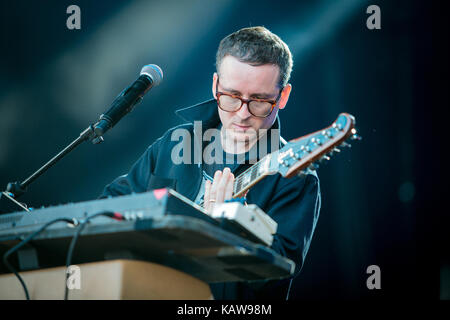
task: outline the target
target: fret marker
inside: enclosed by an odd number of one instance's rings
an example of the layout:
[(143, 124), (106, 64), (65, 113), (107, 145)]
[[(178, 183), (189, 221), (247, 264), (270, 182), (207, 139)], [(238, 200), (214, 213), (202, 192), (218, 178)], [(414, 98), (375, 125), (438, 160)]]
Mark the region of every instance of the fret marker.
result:
[(244, 179), (243, 184), (245, 185), (249, 183), (250, 181), (250, 175), (246, 174), (245, 176), (244, 174)]
[(263, 160), (261, 165), (259, 169), (260, 174), (261, 173), (267, 172), (269, 171), (270, 159), (272, 159), (268, 156), (266, 156), (264, 160)]

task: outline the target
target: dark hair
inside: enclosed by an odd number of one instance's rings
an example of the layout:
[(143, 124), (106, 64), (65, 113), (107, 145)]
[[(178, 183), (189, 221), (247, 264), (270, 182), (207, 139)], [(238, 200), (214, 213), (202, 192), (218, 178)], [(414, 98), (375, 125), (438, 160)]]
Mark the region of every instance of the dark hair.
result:
[(222, 61), (227, 55), (232, 56), (243, 62), (256, 66), (267, 64), (273, 64), (279, 66), (280, 72), (280, 76), (279, 83), (282, 88), (288, 83), (292, 69), (293, 64), (292, 55), (286, 43), (281, 40), (278, 36), (274, 34), (264, 27), (259, 26), (240, 29), (221, 40), (216, 55), (216, 68), (218, 72)]

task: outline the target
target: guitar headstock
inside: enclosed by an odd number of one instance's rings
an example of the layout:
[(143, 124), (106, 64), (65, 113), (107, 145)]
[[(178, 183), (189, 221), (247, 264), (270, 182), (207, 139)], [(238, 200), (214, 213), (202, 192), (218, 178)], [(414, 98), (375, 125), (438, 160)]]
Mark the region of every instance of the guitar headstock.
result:
[(349, 139), (356, 140), (362, 140), (357, 134), (355, 127), (355, 118), (351, 115), (347, 113), (341, 113), (331, 126), (307, 135), (290, 141), (278, 152), (277, 157), (278, 172), (285, 177), (289, 178), (297, 174), (303, 173), (308, 167), (314, 171), (318, 166), (317, 162), (330, 160), (330, 156), (340, 151), (337, 146), (348, 147), (352, 146), (345, 140)]

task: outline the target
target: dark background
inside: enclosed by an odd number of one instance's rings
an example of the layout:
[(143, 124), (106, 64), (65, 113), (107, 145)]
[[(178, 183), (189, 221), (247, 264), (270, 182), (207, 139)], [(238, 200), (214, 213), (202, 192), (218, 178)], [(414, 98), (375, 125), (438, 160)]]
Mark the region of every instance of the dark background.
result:
[[(120, 91), (136, 79), (142, 66), (153, 62), (164, 70), (164, 82), (150, 92), (136, 109), (105, 135), (105, 142), (99, 145), (83, 144), (34, 183), (20, 200), (33, 207), (95, 199), (103, 187), (117, 176), (125, 173), (150, 144), (169, 128), (182, 122), (173, 113), (176, 109), (211, 98), (211, 84), (217, 46), (222, 38), (242, 27), (262, 25), (279, 35), (291, 48), (294, 58), (294, 67), (290, 82), (294, 88), (287, 107), (280, 112), (283, 136), (288, 140), (328, 126), (342, 111), (354, 114), (362, 140), (340, 154), (319, 170), (323, 200), (321, 214), (302, 273), (295, 281), (291, 297), (295, 299), (416, 298), (450, 298), (450, 264), (445, 247), (449, 241), (442, 231), (448, 209), (438, 207), (436, 200), (444, 198), (448, 188), (444, 180), (445, 159), (438, 154), (445, 146), (445, 112), (448, 106), (448, 35), (444, 2), (418, 1), (211, 1), (2, 1), (0, 9), (1, 54), (0, 65), (0, 187), (4, 189), (9, 181), (22, 181), (74, 139), (106, 109)], [(66, 9), (71, 3), (81, 7), (81, 30), (68, 30)], [(366, 8), (373, 3), (381, 8), (381, 30), (368, 30)], [(381, 290), (368, 290), (366, 285), (368, 265), (378, 265), (381, 269)]]

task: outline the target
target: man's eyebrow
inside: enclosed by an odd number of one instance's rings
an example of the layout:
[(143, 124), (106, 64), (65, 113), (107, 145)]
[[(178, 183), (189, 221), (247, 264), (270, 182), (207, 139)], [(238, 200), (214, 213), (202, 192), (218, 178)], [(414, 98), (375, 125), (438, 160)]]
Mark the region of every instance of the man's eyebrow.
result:
[[(274, 95), (273, 94), (261, 93), (254, 93), (250, 95), (250, 97), (262, 99), (269, 99), (274, 97)], [(242, 96), (242, 94), (240, 91), (233, 89), (227, 88), (222, 85), (221, 85), (225, 91), (235, 95), (239, 95)]]

